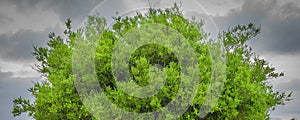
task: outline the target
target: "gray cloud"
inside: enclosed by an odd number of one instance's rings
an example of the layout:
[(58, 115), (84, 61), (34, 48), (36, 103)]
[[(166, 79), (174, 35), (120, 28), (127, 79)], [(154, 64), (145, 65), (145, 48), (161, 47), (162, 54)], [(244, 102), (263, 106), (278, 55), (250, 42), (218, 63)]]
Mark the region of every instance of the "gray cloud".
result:
[[(24, 25), (30, 28), (24, 28), (18, 29), (16, 33), (6, 32), (0, 34), (0, 56), (2, 60), (25, 61), (32, 60), (35, 58), (31, 56), (32, 49), (33, 51), (32, 45), (35, 44), (41, 45), (45, 45), (49, 32), (53, 32), (58, 33), (60, 36), (62, 32), (61, 26), (54, 21), (48, 24), (51, 26), (45, 26), (44, 29), (37, 31), (32, 31), (36, 29), (31, 27), (32, 25)], [(79, 25), (88, 14), (99, 2), (103, 0), (89, 0), (85, 1), (81, 0), (21, 0), (23, 1), (15, 0), (5, 0), (1, 1), (1, 5), (14, 6), (18, 14), (36, 14), (38, 10), (47, 11), (54, 11), (60, 18), (63, 23), (67, 18), (71, 18), (74, 26)], [(0, 14), (0, 24), (6, 24), (13, 21), (19, 18), (10, 18), (9, 14), (11, 10), (3, 12), (6, 14)], [(53, 25), (50, 24), (56, 24), (56, 28), (52, 29)], [(24, 21), (24, 23), (17, 23), (20, 24), (29, 24)], [(36, 17), (40, 16), (43, 17), (43, 15), (34, 16)], [(30, 24), (36, 24), (31, 22), (30, 22)]]
[[(300, 78), (295, 78), (293, 79), (288, 82), (281, 82), (281, 84), (277, 84), (276, 87), (276, 89), (280, 89), (282, 91), (296, 91), (300, 93), (300, 86), (299, 88), (300, 82)], [(300, 99), (300, 96), (296, 97)]]
[(299, 87), (300, 83), (300, 79), (295, 79), (289, 82), (281, 82), (281, 83), (276, 85), (275, 88), (277, 90), (290, 92), (293, 91), (292, 98), (293, 100), (289, 102), (287, 102), (287, 104), (283, 106), (277, 106), (275, 110), (276, 111), (272, 111), (271, 114), (273, 118), (290, 119), (293, 117), (300, 118), (299, 114), (300, 114), (299, 106), (300, 104), (300, 89)]
[(48, 29), (47, 30), (39, 32), (35, 32), (30, 30), (19, 30), (18, 32), (14, 33), (1, 34), (0, 37), (0, 43), (1, 41), (0, 48), (0, 56), (3, 60), (14, 61), (32, 61), (34, 58), (31, 53), (33, 52), (33, 45), (45, 45), (48, 40), (47, 35), (48, 37), (49, 32), (53, 30)]
[[(71, 18), (74, 26), (79, 25), (83, 20), (95, 6), (99, 4), (103, 0), (89, 0), (87, 1), (77, 0), (21, 0), (23, 1), (16, 0), (8, 0), (0, 3), (3, 5), (14, 5), (18, 12), (22, 14), (35, 14), (37, 10), (54, 11), (61, 17), (61, 21), (65, 21), (67, 18)], [(49, 27), (47, 29), (40, 31), (33, 31), (29, 29), (20, 29), (15, 33), (7, 32), (0, 34), (0, 56), (2, 60), (11, 61), (32, 61), (34, 58), (31, 53), (33, 50), (32, 45), (45, 45), (46, 41), (48, 41), (48, 36), (49, 32), (53, 32), (58, 33), (60, 36), (62, 32), (61, 26), (57, 26), (54, 29)], [(0, 14), (0, 24), (5, 24), (14, 20), (6, 14)], [(22, 24), (28, 24), (27, 22)], [(8, 13), (9, 11), (4, 12)], [(57, 23), (52, 23), (55, 24)]]
[(300, 9), (297, 2), (281, 4), (275, 0), (266, 0), (262, 1), (256, 0), (252, 0), (250, 1), (246, 1), (242, 8), (240, 9), (231, 10), (229, 14), (225, 16), (214, 16), (214, 19), (220, 27), (221, 29), (226, 30), (230, 26), (234, 26), (238, 24), (247, 24), (251, 22), (262, 26), (262, 31), (261, 35), (254, 39), (250, 42), (255, 50), (262, 51), (270, 51), (278, 53), (299, 52), (300, 50), (300, 34), (298, 33), (300, 30)]
[(1, 14), (0, 12), (0, 24), (6, 24), (14, 21), (13, 20), (13, 19), (7, 15)]
[(43, 9), (41, 10), (48, 10), (53, 11), (58, 14), (61, 18), (63, 20), (65, 20), (69, 18), (73, 19), (75, 21), (81, 22), (95, 6), (99, 4), (99, 3), (104, 0), (21, 0), (23, 1), (15, 0), (9, 0), (8, 3), (11, 4), (16, 5), (18, 12), (22, 13), (27, 12), (31, 12), (38, 7), (42, 7)]
[(27, 115), (23, 115), (19, 117), (15, 118), (13, 117), (11, 113), (13, 105), (13, 104), (12, 100), (20, 96), (24, 97), (27, 99), (33, 99), (32, 96), (29, 95), (27, 89), (31, 87), (33, 87), (33, 81), (35, 82), (39, 79), (37, 78), (26, 78), (28, 79), (20, 78), (16, 78), (12, 77), (13, 73), (7, 72), (1, 72), (0, 70), (0, 94), (1, 98), (0, 103), (0, 113), (1, 119), (6, 120), (20, 119), (25, 120), (29, 120), (29, 116), (28, 118)]

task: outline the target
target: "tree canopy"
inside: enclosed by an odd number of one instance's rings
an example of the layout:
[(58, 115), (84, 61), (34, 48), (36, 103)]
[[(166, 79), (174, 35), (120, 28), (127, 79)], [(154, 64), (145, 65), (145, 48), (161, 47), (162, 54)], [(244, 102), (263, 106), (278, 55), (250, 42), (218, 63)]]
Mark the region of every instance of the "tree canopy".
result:
[[(172, 8), (162, 9), (150, 9), (146, 14), (138, 13), (132, 17), (114, 17), (115, 22), (111, 28), (107, 28), (105, 19), (100, 16), (89, 16), (85, 27), (76, 31), (71, 29), (71, 20), (66, 21), (67, 28), (64, 33), (68, 37), (64, 39), (50, 32), (47, 47), (34, 46), (33, 54), (40, 63), (35, 65), (37, 70), (46, 78), (43, 82), (35, 83), (33, 87), (27, 90), (36, 98), (33, 102), (20, 97), (13, 100), (14, 104), (12, 113), (15, 117), (23, 113), (27, 113), (35, 119), (82, 119), (87, 120), (100, 118), (121, 119), (124, 113), (119, 113), (114, 109), (108, 109), (110, 105), (102, 104), (98, 105), (96, 101), (106, 98), (119, 108), (134, 113), (145, 113), (155, 111), (167, 106), (176, 98), (174, 105), (182, 107), (188, 106), (181, 115), (167, 114), (163, 111), (155, 113), (155, 116), (142, 116), (138, 118), (163, 119), (173, 118), (186, 119), (198, 119), (203, 109), (209, 108), (209, 112), (202, 117), (206, 119), (269, 119), (269, 111), (274, 110), (276, 105), (281, 105), (290, 100), (291, 94), (282, 93), (274, 90), (270, 81), (285, 74), (277, 73), (274, 68), (266, 61), (257, 56), (246, 42), (260, 33), (260, 28), (251, 23), (247, 25), (239, 25), (221, 33), (219, 39), (220, 43), (215, 43), (208, 39), (209, 34), (202, 29), (204, 22), (186, 19), (176, 3)], [(97, 81), (89, 81), (91, 76), (87, 75), (75, 74), (93, 63)], [(216, 93), (217, 99), (216, 104), (207, 104), (207, 100), (214, 100), (205, 98), (208, 93)], [(76, 86), (83, 84), (79, 82), (89, 82), (90, 87), (79, 91)], [(147, 91), (139, 91), (136, 85), (144, 87), (151, 84)], [(94, 86), (99, 84), (105, 95), (93, 94), (100, 92)], [(128, 59), (128, 63), (115, 60), (119, 58)], [(95, 48), (95, 54), (85, 56), (87, 52), (92, 52)], [(211, 46), (220, 48), (222, 44), (224, 49), (217, 49), (212, 50)], [(152, 40), (161, 44), (150, 43), (142, 44)], [(82, 91), (89, 93), (89, 97), (82, 95)], [(128, 86), (127, 91), (121, 90), (122, 86)], [(192, 100), (186, 104), (179, 100)], [(129, 70), (129, 76), (124, 73), (125, 69)], [(187, 85), (183, 89), (179, 88), (181, 84)], [(211, 86), (211, 81), (215, 81), (216, 86)], [(78, 44), (83, 51), (77, 51)], [(196, 83), (196, 88), (188, 85)], [(160, 90), (154, 94), (157, 86)], [(81, 64), (74, 64), (74, 61), (81, 62)], [(192, 50), (192, 53), (181, 52)], [(210, 88), (217, 88), (221, 90), (219, 91)], [(137, 98), (134, 94), (142, 96)], [(122, 82), (116, 82), (117, 78)], [(145, 93), (151, 95), (145, 97)], [(195, 59), (198, 64), (194, 65)], [(164, 84), (159, 83), (165, 80)], [(140, 43), (140, 46), (134, 43)], [(223, 56), (214, 56), (218, 54)], [(78, 57), (84, 59), (76, 59)]]

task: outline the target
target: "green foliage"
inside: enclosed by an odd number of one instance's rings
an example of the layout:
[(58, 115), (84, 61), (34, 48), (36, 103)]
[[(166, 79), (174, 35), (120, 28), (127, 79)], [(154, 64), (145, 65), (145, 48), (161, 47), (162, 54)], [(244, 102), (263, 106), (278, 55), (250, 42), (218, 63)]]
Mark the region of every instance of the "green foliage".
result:
[[(64, 32), (68, 38), (65, 40), (51, 32), (47, 48), (35, 46), (33, 53), (40, 64), (35, 67), (46, 79), (44, 82), (35, 84), (33, 88), (28, 89), (36, 99), (33, 103), (20, 97), (14, 100), (14, 107), (12, 112), (14, 116), (19, 116), (21, 113), (28, 112), (30, 116), (38, 120), (51, 119), (96, 119), (92, 115), (83, 104), (74, 85), (74, 77), (72, 73), (72, 54), (74, 51), (74, 44), (79, 41), (85, 41), (81, 35), (84, 34), (86, 38), (90, 39), (94, 41), (99, 41), (94, 58), (97, 78), (107, 97), (117, 106), (125, 110), (140, 113), (151, 112), (160, 109), (169, 103), (174, 97), (177, 93), (180, 81), (180, 76), (183, 75), (178, 56), (175, 56), (174, 52), (163, 46), (156, 44), (150, 44), (143, 46), (136, 50), (130, 57), (129, 66), (120, 63), (119, 65), (130, 69), (131, 84), (136, 83), (141, 86), (145, 86), (151, 83), (151, 75), (160, 80), (165, 79), (158, 74), (162, 71), (166, 74), (166, 82), (161, 91), (153, 96), (146, 98), (138, 98), (125, 93), (117, 87), (114, 77), (121, 78), (122, 76), (114, 76), (112, 69), (112, 54), (117, 43), (128, 31), (136, 29), (144, 25), (158, 23), (167, 26), (180, 33), (194, 49), (199, 65), (200, 82), (198, 87), (198, 91), (193, 91), (196, 95), (187, 111), (179, 119), (199, 119), (200, 108), (204, 105), (204, 100), (212, 80), (213, 70), (214, 63), (218, 63), (209, 49), (209, 41), (206, 41), (208, 34), (202, 31), (203, 22), (195, 21), (190, 21), (184, 18), (176, 3), (175, 6), (166, 10), (156, 9), (150, 9), (148, 14), (143, 15), (138, 12), (136, 16), (123, 18), (119, 17), (114, 18), (116, 22), (111, 29), (105, 29), (106, 24), (103, 18), (95, 16), (90, 16), (86, 27), (75, 32), (71, 31), (71, 20), (66, 21), (67, 30)], [(223, 43), (225, 48), (226, 64), (226, 77), (220, 98), (217, 103), (204, 118), (207, 119), (269, 119), (269, 110), (274, 110), (274, 106), (281, 105), (290, 100), (291, 94), (281, 93), (273, 90), (269, 80), (282, 76), (284, 73), (276, 73), (274, 67), (270, 66), (268, 62), (256, 56), (246, 42), (260, 33), (260, 28), (255, 27), (252, 23), (248, 25), (240, 25), (220, 34), (220, 39)], [(92, 102), (87, 105), (96, 107), (95, 109), (102, 110), (106, 110), (107, 105), (97, 106)], [(158, 114), (154, 119), (166, 119), (171, 117)], [(105, 97), (96, 95), (96, 101)], [(88, 45), (88, 41), (86, 41), (84, 48), (89, 49)], [(150, 66), (161, 65), (162, 69)], [(148, 74), (149, 70), (153, 70), (152, 75)], [(119, 119), (117, 114), (113, 119)], [(104, 111), (97, 111), (99, 115)], [(214, 43), (213, 44), (220, 45), (220, 43)]]
[(29, 112), (29, 115), (38, 120), (51, 119), (75, 119), (73, 120), (82, 119), (92, 119), (92, 117), (85, 108), (82, 103), (75, 89), (72, 74), (72, 66), (71, 62), (72, 52), (72, 42), (76, 34), (71, 31), (71, 22), (69, 19), (66, 23), (67, 27), (66, 34), (70, 39), (64, 40), (61, 37), (57, 36), (53, 33), (49, 33), (49, 41), (47, 47), (39, 47), (35, 46), (33, 54), (37, 57), (35, 58), (41, 63), (36, 65), (36, 69), (47, 79), (40, 83), (35, 83), (33, 88), (27, 89), (35, 97), (35, 101), (31, 103), (27, 100), (20, 98), (14, 100), (14, 107), (12, 112), (14, 116), (18, 116), (23, 112)]

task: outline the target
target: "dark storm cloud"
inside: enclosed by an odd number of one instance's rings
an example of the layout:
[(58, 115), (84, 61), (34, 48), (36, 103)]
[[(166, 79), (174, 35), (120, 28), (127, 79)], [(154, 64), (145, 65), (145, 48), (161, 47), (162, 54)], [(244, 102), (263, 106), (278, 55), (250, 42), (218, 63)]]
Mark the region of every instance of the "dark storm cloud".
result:
[(78, 20), (76, 19), (82, 20), (86, 17), (91, 10), (103, 0), (21, 0), (23, 1), (17, 0), (9, 0), (9, 3), (12, 4), (16, 5), (18, 7), (16, 7), (19, 12), (25, 12), (29, 10), (29, 9), (33, 9), (39, 6), (39, 7), (43, 7), (43, 10), (50, 10), (55, 12), (60, 16), (62, 20), (65, 20), (69, 18)]
[(253, 48), (259, 51), (269, 51), (279, 53), (300, 52), (300, 33), (299, 35), (300, 27), (300, 9), (298, 3), (292, 2), (294, 3), (286, 3), (282, 5), (275, 0), (267, 0), (262, 1), (258, 0), (250, 0), (245, 2), (241, 9), (237, 10), (232, 10), (228, 15), (224, 16), (215, 16), (214, 19), (219, 26), (222, 30), (226, 30), (230, 26), (234, 26), (240, 24), (247, 24), (251, 22), (257, 25), (261, 25), (262, 29), (262, 33), (250, 43), (252, 44)]
[(6, 24), (14, 21), (13, 20), (11, 17), (10, 17), (6, 15), (0, 13), (0, 26), (2, 24)]
[(41, 46), (45, 45), (47, 40), (48, 40), (47, 36), (51, 30), (49, 29), (47, 29), (47, 30), (39, 32), (35, 32), (30, 30), (19, 30), (18, 32), (14, 33), (12, 33), (0, 34), (0, 56), (3, 60), (16, 61), (26, 61), (33, 60), (34, 58), (31, 53), (33, 52), (33, 45), (41, 45)]
[[(62, 22), (69, 18), (71, 18), (73, 22), (73, 27), (80, 24), (83, 20), (96, 5), (100, 3), (101, 0), (44, 0), (8, 0), (0, 2), (3, 5), (14, 5), (18, 13), (29, 14), (35, 14), (35, 11), (39, 10), (46, 11), (54, 11), (60, 18)], [(23, 30), (24, 29), (19, 29), (16, 33), (12, 33), (8, 32), (0, 34), (0, 57), (5, 60), (23, 61), (30, 60), (34, 58), (31, 53), (33, 49), (32, 46), (34, 44), (44, 45), (48, 39), (47, 38), (49, 32), (54, 32), (56, 33), (63, 31), (58, 28), (63, 26), (58, 26), (57, 25), (58, 29), (52, 29), (49, 25), (48, 29), (41, 31), (32, 31), (27, 29)], [(8, 16), (0, 14), (0, 24), (5, 24), (8, 22), (12, 22), (15, 20)], [(27, 22), (22, 24), (28, 24)], [(61, 33), (58, 34), (62, 35)]]
[[(25, 78), (27, 79), (21, 78), (16, 78), (12, 77), (13, 75), (13, 73), (7, 72), (1, 72), (0, 70), (0, 100), (0, 112), (1, 119), (6, 120), (10, 120), (14, 119), (11, 113), (13, 105), (12, 99), (16, 98), (20, 96), (21, 96), (27, 99), (32, 99), (32, 98), (28, 93), (27, 89), (34, 86), (32, 82), (35, 82), (39, 79), (37, 78)], [(20, 117), (17, 118), (19, 119), (27, 119), (29, 118), (23, 115)]]

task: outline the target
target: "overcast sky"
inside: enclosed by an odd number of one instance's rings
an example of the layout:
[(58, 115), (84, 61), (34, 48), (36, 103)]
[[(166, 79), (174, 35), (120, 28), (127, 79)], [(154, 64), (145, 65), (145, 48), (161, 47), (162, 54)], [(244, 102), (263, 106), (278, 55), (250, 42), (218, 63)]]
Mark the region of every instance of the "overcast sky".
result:
[[(37, 44), (43, 46), (47, 41), (48, 32), (53, 32), (63, 36), (64, 22), (67, 18), (71, 18), (73, 22), (73, 26), (78, 27), (92, 10), (97, 10), (103, 15), (107, 17), (115, 16), (117, 11), (119, 15), (150, 5), (144, 0), (139, 0), (139, 3), (135, 0), (76, 0), (1, 0), (0, 3), (0, 97), (0, 119), (14, 119), (18, 120), (29, 119), (25, 114), (20, 117), (13, 118), (10, 112), (12, 107), (12, 101), (14, 97), (23, 96), (32, 99), (26, 89), (33, 86), (32, 82), (40, 80), (39, 74), (32, 70), (30, 66), (36, 62), (31, 54), (32, 50), (32, 46)], [(280, 120), (289, 119), (293, 117), (300, 119), (300, 78), (299, 74), (300, 64), (300, 32), (300, 0), (281, 0), (283, 1), (269, 0), (196, 0), (191, 2), (182, 2), (185, 15), (195, 15), (199, 19), (204, 18), (206, 21), (206, 29), (208, 32), (217, 33), (239, 24), (247, 24), (251, 22), (262, 26), (262, 33), (258, 36), (249, 42), (259, 56), (267, 60), (280, 71), (285, 72), (285, 77), (280, 78), (272, 82), (274, 85), (274, 89), (284, 92), (293, 91), (293, 101), (284, 106), (279, 106), (275, 111), (271, 112), (271, 118), (275, 120)], [(170, 6), (171, 0), (150, 0), (152, 7), (163, 7)], [(218, 30), (214, 25), (215, 21)], [(207, 19), (209, 15), (212, 19)], [(194, 5), (195, 1), (199, 4)]]

